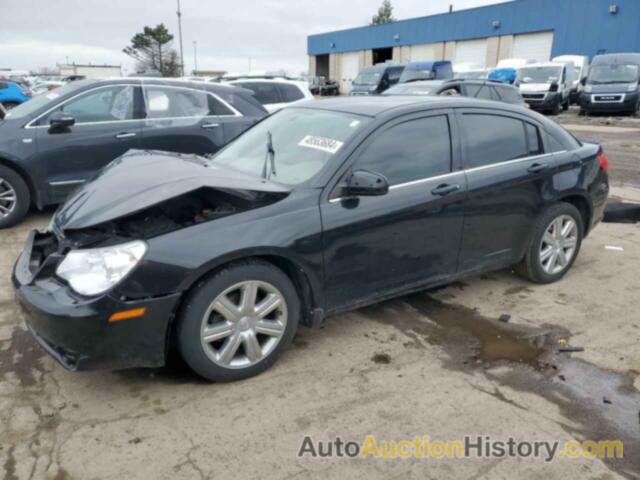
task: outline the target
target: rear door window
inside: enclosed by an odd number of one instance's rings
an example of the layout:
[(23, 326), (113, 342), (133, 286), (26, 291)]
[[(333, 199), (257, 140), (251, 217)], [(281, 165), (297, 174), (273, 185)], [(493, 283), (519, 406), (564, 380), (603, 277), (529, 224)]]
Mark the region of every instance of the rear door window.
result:
[(524, 122), (515, 118), (491, 114), (480, 114), (471, 113), (462, 115), (462, 125), (467, 149), (466, 168), (474, 168), (486, 166), (530, 156), (530, 149)]
[(449, 122), (446, 115), (411, 120), (392, 126), (378, 135), (365, 149), (356, 163), (357, 167), (373, 171), (385, 176), (391, 185), (395, 185), (449, 173), (451, 169), (451, 146)]
[(144, 90), (148, 118), (173, 118), (196, 117), (203, 117), (209, 115), (209, 96), (205, 91), (192, 89), (157, 86), (146, 86)]

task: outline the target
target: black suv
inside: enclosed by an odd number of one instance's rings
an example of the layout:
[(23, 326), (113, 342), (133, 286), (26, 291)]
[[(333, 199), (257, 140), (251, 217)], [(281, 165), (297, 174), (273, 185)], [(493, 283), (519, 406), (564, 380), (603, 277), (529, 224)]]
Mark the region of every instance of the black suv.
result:
[(528, 108), (528, 104), (524, 100), (518, 89), (513, 86), (490, 80), (476, 79), (459, 79), (419, 81), (399, 84), (385, 91), (383, 95), (414, 95), (419, 96), (424, 95), (463, 96), (481, 99), (498, 101), (510, 104), (523, 106)]
[(178, 80), (121, 78), (101, 81), (84, 80), (76, 81), (29, 101), (14, 109), (0, 122), (0, 228), (12, 226), (22, 219), (32, 203), (38, 207), (62, 202), (72, 189), (92, 178), (99, 169), (131, 149), (151, 149), (203, 155), (213, 153), (266, 115), (266, 111), (248, 90), (228, 86)]

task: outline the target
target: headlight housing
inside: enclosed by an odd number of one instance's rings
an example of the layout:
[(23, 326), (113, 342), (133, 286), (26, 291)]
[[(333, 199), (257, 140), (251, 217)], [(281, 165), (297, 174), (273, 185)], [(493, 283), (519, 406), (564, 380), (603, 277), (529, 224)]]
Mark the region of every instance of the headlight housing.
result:
[(56, 275), (67, 281), (73, 290), (80, 294), (89, 296), (104, 293), (119, 282), (136, 266), (146, 253), (147, 247), (145, 242), (138, 240), (114, 246), (92, 249), (71, 250), (56, 269)]
[(640, 82), (635, 82), (631, 84), (630, 84), (627, 89), (627, 92), (634, 92), (638, 89), (639, 83)]
[(585, 84), (584, 91), (586, 93), (591, 93), (592, 91), (592, 86), (588, 84), (586, 86)]

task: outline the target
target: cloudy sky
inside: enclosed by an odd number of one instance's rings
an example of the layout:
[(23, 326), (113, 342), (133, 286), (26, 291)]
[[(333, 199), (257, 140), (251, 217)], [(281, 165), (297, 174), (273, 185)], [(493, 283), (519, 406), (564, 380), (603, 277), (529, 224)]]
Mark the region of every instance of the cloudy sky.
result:
[[(253, 70), (284, 69), (294, 74), (307, 69), (306, 38), (309, 34), (366, 25), (383, 0), (181, 0), (185, 63), (187, 72), (194, 66), (193, 42), (197, 41), (198, 68), (203, 69), (223, 69), (229, 71), (248, 71), (250, 57)], [(134, 71), (134, 62), (121, 51), (144, 25), (164, 23), (175, 36), (174, 47), (178, 47), (176, 8), (176, 0), (2, 0), (2, 26), (0, 30), (0, 68), (35, 69), (66, 62), (123, 65), (125, 73)], [(400, 19), (446, 12), (450, 3), (457, 10), (495, 3), (507, 0), (392, 0), (395, 18)]]

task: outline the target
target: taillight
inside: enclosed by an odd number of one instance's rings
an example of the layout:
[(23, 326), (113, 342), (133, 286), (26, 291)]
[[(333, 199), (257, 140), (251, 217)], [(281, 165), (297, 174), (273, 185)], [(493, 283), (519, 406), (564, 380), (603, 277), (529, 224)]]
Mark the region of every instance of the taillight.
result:
[(48, 85), (47, 88), (48, 91), (51, 91), (57, 88), (57, 85)]
[(601, 169), (605, 172), (608, 173), (609, 169), (609, 163), (608, 159), (602, 150), (600, 150), (600, 151), (597, 155), (597, 159)]
[(32, 92), (30, 91), (22, 91), (23, 96), (30, 97), (32, 97)]

